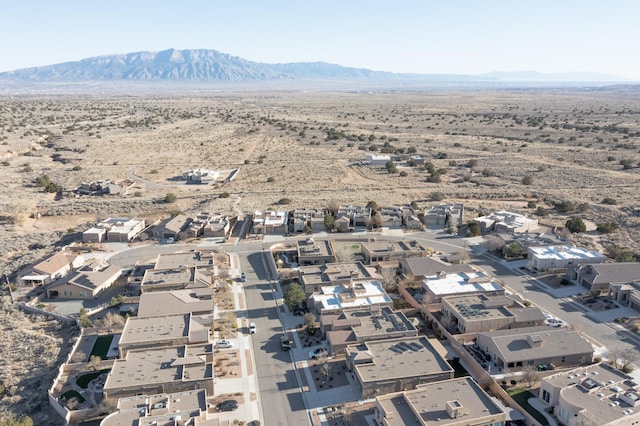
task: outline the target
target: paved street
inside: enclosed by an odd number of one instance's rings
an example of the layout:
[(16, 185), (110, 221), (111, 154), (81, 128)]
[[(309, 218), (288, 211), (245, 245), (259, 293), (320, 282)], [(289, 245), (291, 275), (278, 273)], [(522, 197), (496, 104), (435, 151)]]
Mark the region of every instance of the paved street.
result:
[[(155, 259), (157, 254), (201, 248), (219, 248), (233, 256), (233, 274), (246, 273), (247, 282), (236, 290), (244, 295), (246, 302), (246, 311), (238, 311), (239, 325), (246, 327), (251, 320), (257, 324), (257, 334), (240, 338), (243, 347), (252, 347), (254, 380), (249, 386), (259, 394), (258, 400), (244, 408), (247, 417), (259, 413), (264, 425), (297, 425), (310, 424), (307, 410), (358, 399), (358, 394), (354, 385), (344, 387), (340, 390), (319, 392), (312, 385), (302, 392), (300, 377), (304, 374), (308, 383), (311, 379), (306, 368), (296, 369), (291, 359), (306, 360), (308, 348), (303, 348), (297, 340), (293, 350), (285, 352), (280, 349), (279, 337), (285, 328), (296, 341), (297, 335), (293, 331), (299, 320), (284, 309), (280, 309), (282, 294), (277, 282), (272, 280), (276, 277), (268, 252), (270, 245), (287, 240), (283, 237), (267, 236), (264, 240), (236, 241), (224, 244), (203, 241), (198, 245), (157, 245), (141, 246), (117, 253), (111, 257), (111, 262), (125, 268), (130, 267), (139, 259)], [(569, 324), (573, 329), (587, 334), (596, 348), (596, 355), (600, 355), (612, 348), (639, 348), (640, 338), (610, 322), (617, 316), (633, 316), (625, 307), (595, 314), (573, 301), (573, 295), (585, 292), (583, 288), (575, 285), (554, 290), (517, 269), (518, 264), (508, 264), (499, 259), (486, 254), (479, 238), (453, 238), (441, 232), (426, 231), (420, 232), (386, 231), (388, 232), (318, 235), (314, 238), (378, 240), (416, 239), (441, 252), (456, 252), (468, 249), (472, 257), (471, 262), (481, 267), (501, 281), (509, 291), (516, 293)], [(251, 393), (245, 389), (245, 400)]]

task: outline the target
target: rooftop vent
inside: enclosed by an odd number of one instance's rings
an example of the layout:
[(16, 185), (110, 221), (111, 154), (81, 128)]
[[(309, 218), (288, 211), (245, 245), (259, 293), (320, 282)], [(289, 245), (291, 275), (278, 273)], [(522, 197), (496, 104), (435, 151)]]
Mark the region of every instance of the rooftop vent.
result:
[(464, 414), (462, 404), (457, 400), (453, 400), (451, 401), (447, 401), (446, 406), (447, 413), (448, 413), (451, 419), (454, 419)]

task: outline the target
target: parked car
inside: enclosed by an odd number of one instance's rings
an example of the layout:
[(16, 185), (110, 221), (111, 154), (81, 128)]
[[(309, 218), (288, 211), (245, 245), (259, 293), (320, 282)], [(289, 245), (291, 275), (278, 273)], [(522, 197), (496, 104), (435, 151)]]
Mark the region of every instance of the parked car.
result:
[(243, 271), (241, 274), (241, 282), (246, 282), (247, 278), (245, 273)]
[(309, 354), (309, 358), (312, 359), (316, 359), (324, 357), (326, 357), (328, 354), (327, 350), (323, 348), (319, 348), (312, 351), (310, 351)]
[(256, 324), (253, 322), (252, 321), (249, 325), (249, 334), (255, 334), (257, 330), (256, 328)]
[(220, 349), (232, 348), (233, 346), (232, 342), (228, 340), (224, 339), (217, 341), (216, 347)]
[(291, 349), (292, 347), (292, 343), (290, 337), (287, 335), (289, 334), (285, 334), (280, 337), (281, 348), (283, 351), (287, 351)]
[(216, 410), (219, 411), (234, 411), (238, 409), (238, 402), (235, 400), (226, 400), (221, 402), (216, 405)]

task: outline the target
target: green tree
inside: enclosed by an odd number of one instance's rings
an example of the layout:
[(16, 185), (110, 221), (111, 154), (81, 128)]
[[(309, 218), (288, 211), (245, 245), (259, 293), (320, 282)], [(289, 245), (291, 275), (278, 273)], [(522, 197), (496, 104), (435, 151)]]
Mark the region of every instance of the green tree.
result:
[(388, 161), (385, 166), (387, 170), (388, 173), (397, 173), (397, 168), (396, 164), (392, 161)]
[(166, 203), (172, 203), (176, 202), (177, 198), (176, 194), (172, 193), (167, 193), (164, 198), (163, 201)]
[(92, 322), (88, 316), (85, 308), (81, 308), (78, 315), (78, 319), (79, 323), (82, 328), (88, 328), (93, 327), (93, 323)]
[(479, 236), (481, 233), (481, 229), (480, 224), (474, 221), (472, 221), (468, 223), (468, 232), (470, 236)]
[(513, 258), (522, 256), (524, 253), (524, 249), (522, 245), (518, 242), (514, 241), (506, 247), (505, 252), (506, 257), (509, 258)]
[(287, 306), (291, 309), (295, 306), (300, 304), (306, 300), (306, 295), (304, 291), (300, 285), (296, 282), (292, 282), (288, 287), (284, 294), (284, 301)]
[(374, 201), (368, 201), (366, 207), (371, 209), (372, 212), (378, 211), (378, 206), (376, 202)]
[(331, 214), (327, 214), (324, 218), (324, 224), (325, 228), (329, 230), (333, 228), (334, 220), (334, 216)]
[(123, 296), (124, 295), (120, 294), (119, 295), (111, 297), (109, 304), (110, 307), (114, 307), (119, 305), (123, 303)]
[(571, 233), (581, 233), (586, 231), (586, 226), (582, 219), (578, 217), (574, 217), (566, 221), (565, 226)]

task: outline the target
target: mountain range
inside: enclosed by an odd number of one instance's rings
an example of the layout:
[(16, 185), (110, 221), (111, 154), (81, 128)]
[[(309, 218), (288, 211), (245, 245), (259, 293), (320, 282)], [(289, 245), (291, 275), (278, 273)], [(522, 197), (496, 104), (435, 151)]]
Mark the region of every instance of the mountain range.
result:
[(0, 80), (39, 83), (103, 81), (108, 82), (124, 81), (211, 82), (257, 82), (294, 80), (361, 81), (394, 81), (474, 83), (489, 82), (625, 82), (625, 79), (610, 75), (583, 72), (577, 73), (545, 74), (531, 71), (519, 72), (498, 72), (476, 75), (442, 74), (403, 74), (348, 67), (322, 62), (306, 62), (275, 64), (259, 63), (209, 49), (193, 49), (183, 50), (170, 49), (158, 52), (140, 52), (94, 57), (72, 62), (22, 69), (0, 73)]

